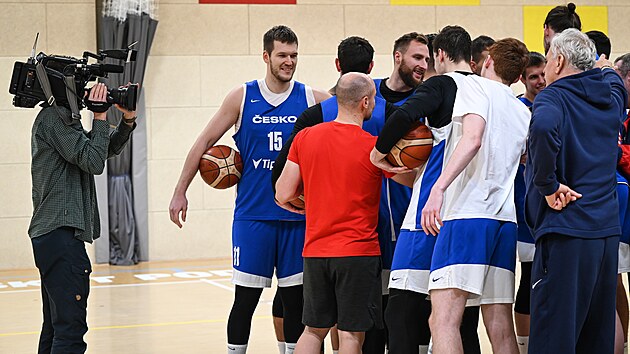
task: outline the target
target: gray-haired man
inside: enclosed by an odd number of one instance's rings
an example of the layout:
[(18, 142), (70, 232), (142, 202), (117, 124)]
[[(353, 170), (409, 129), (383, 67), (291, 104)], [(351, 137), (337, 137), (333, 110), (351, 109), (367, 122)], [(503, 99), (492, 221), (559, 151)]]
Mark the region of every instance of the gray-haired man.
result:
[(575, 29), (567, 29), (553, 39), (547, 54), (545, 77), (549, 85), (536, 98), (530, 125), (526, 174), (527, 189), (526, 202), (526, 220), (536, 241), (536, 251), (532, 268), (531, 323), (529, 353), (613, 353), (615, 328), (615, 298), (618, 249), (620, 230), (615, 178), (618, 133), (627, 100), (627, 94), (619, 75), (614, 71), (610, 62), (603, 57), (595, 66), (595, 47), (588, 37)]

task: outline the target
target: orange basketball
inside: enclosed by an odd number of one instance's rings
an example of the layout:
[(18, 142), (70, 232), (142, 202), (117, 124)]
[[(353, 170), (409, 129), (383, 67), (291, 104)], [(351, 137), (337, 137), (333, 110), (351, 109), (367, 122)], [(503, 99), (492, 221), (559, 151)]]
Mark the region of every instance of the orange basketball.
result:
[(217, 145), (210, 148), (203, 154), (199, 164), (199, 171), (203, 180), (212, 187), (218, 189), (225, 189), (236, 185), (240, 180), (243, 167), (241, 156), (237, 151), (228, 146), (222, 145)]
[(302, 181), (298, 187), (298, 191), (300, 194), (297, 198), (290, 201), (288, 203), (298, 210), (304, 210), (305, 208), (305, 200), (304, 193), (303, 184)]
[(305, 201), (304, 196), (302, 193), (299, 197), (289, 202), (293, 207), (300, 210), (304, 210), (305, 208)]
[(395, 166), (402, 167), (404, 166), (411, 169), (418, 167), (425, 163), (429, 159), (433, 144), (433, 137), (429, 128), (421, 122), (419, 122), (414, 124), (407, 134), (400, 140), (399, 140), (387, 155), (386, 158), (389, 163)]

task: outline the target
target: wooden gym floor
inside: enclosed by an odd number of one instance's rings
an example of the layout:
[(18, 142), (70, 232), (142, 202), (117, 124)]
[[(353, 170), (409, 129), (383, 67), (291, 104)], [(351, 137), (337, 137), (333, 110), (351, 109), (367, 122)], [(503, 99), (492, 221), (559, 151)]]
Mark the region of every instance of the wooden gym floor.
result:
[[(166, 262), (147, 262), (131, 267), (117, 267), (105, 265), (95, 265), (93, 269), (88, 312), (88, 322), (90, 329), (86, 337), (89, 354), (127, 353), (134, 354), (189, 353), (226, 353), (226, 323), (233, 298), (233, 288), (230, 282), (231, 272), (230, 259), (217, 260)], [(0, 271), (0, 353), (7, 354), (36, 353), (41, 319), (41, 307), (40, 292), (37, 269), (11, 271)], [(271, 317), (271, 304), (275, 291), (273, 287), (264, 291), (254, 316), (248, 353), (274, 354), (278, 353)], [(483, 325), (479, 325), (483, 353), (491, 353)], [(326, 353), (331, 353), (328, 339)]]

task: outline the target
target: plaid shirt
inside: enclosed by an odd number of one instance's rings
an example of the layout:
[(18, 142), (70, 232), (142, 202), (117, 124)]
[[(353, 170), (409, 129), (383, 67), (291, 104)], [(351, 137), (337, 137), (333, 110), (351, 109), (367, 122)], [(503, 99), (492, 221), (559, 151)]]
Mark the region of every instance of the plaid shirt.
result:
[(79, 120), (68, 119), (71, 115), (70, 111), (64, 107), (57, 107), (60, 113), (67, 116), (62, 119), (54, 107), (42, 108), (32, 127), (31, 144), (32, 164), (31, 168), (32, 182), (32, 197), (34, 210), (28, 232), (32, 239), (64, 226), (75, 228), (75, 237), (86, 242), (91, 242), (100, 236), (100, 224), (94, 179), (94, 175), (101, 174), (104, 170), (106, 159), (121, 152), (135, 127), (131, 127), (121, 121), (117, 128), (110, 134), (109, 122), (100, 120), (93, 120), (92, 132), (86, 132)]

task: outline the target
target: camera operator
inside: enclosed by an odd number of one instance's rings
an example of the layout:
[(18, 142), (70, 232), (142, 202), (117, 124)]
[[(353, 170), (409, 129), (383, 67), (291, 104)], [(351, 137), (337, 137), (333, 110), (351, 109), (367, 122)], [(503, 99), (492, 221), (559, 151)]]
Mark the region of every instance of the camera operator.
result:
[(63, 106), (47, 106), (40, 111), (33, 125), (31, 141), (32, 163), (32, 195), (34, 211), (28, 232), (32, 242), (35, 263), (40, 273), (43, 308), (43, 320), (38, 353), (84, 353), (87, 347), (83, 337), (88, 329), (86, 319), (87, 298), (89, 293), (91, 266), (84, 244), (100, 237), (100, 224), (94, 179), (94, 175), (103, 173), (106, 159), (121, 152), (135, 127), (136, 113), (115, 105), (123, 114), (123, 118), (114, 131), (110, 133), (110, 126), (106, 119), (106, 112), (110, 105), (106, 101), (107, 87), (99, 82), (89, 92), (87, 106), (94, 114), (92, 130), (87, 133), (83, 128), (80, 120), (72, 118), (71, 109)]

